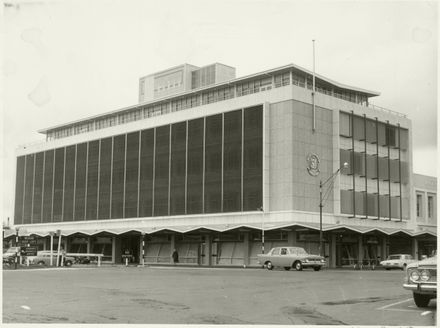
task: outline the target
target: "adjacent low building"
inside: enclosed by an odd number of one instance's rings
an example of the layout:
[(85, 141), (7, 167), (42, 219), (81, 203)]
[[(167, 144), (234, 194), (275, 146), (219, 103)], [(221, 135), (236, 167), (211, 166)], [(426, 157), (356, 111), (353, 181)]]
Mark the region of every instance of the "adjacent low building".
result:
[[(200, 68), (185, 64), (141, 78), (139, 82), (139, 103), (122, 109), (41, 130), (46, 136), (46, 142), (19, 148), (17, 152), (14, 224), (24, 234), (37, 235), (40, 249), (49, 249), (50, 233), (60, 231), (65, 249), (69, 252), (103, 253), (106, 262), (121, 263), (123, 252), (128, 250), (136, 263), (168, 263), (173, 249), (178, 249), (180, 262), (209, 266), (224, 265), (256, 265), (256, 254), (282, 244), (301, 246), (310, 252), (323, 254), (331, 267), (368, 263), (381, 259), (392, 253), (416, 253), (425, 248), (425, 240), (436, 241), (436, 213), (433, 209), (422, 230), (420, 218), (416, 214), (416, 194), (426, 189), (414, 188), (420, 177), (412, 175), (412, 122), (403, 114), (371, 105), (370, 100), (380, 93), (335, 82), (293, 64), (237, 78), (234, 68), (218, 63)], [(322, 182), (322, 213), (320, 217), (320, 182)], [(320, 231), (323, 245), (320, 250)]]

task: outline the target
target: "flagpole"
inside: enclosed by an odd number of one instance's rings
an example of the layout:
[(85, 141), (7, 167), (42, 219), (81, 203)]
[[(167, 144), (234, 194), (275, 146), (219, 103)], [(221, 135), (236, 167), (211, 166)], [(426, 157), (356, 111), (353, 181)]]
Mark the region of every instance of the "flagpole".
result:
[(313, 80), (312, 99), (313, 108), (312, 119), (313, 119), (312, 126), (312, 130), (314, 133), (316, 125), (315, 124), (315, 118), (316, 114), (315, 109), (316, 111), (315, 102), (315, 62), (315, 41), (314, 39), (312, 40), (313, 46)]

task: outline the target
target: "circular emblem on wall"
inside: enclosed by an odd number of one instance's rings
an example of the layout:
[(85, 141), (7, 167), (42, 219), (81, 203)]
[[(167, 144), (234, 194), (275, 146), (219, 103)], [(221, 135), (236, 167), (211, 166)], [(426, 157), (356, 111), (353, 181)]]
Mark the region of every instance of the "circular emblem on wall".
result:
[(319, 173), (319, 162), (320, 162), (319, 158), (316, 154), (312, 153), (309, 153), (307, 156), (306, 160), (307, 162), (307, 169), (308, 173), (312, 176), (317, 176)]

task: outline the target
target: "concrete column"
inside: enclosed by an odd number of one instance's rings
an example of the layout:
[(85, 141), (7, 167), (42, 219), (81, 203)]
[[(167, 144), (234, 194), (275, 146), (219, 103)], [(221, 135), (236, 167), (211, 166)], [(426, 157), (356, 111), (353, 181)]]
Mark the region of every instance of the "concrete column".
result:
[(288, 245), (291, 246), (296, 246), (297, 242), (297, 237), (296, 232), (293, 228), (293, 230), (288, 232)]
[(122, 256), (121, 241), (121, 237), (117, 236), (114, 236), (112, 239), (112, 255), (113, 263), (122, 263)]
[(212, 242), (210, 234), (206, 234), (205, 237), (205, 243), (206, 247), (205, 252), (205, 258), (206, 258), (204, 262), (205, 263), (209, 266), (212, 266)]
[(387, 256), (387, 236), (383, 236), (382, 240), (381, 255), (381, 261), (386, 260)]
[(142, 265), (146, 264), (145, 263), (145, 259), (144, 259), (146, 247), (145, 249), (145, 233), (141, 233), (140, 242), (140, 259), (139, 263)]
[(330, 252), (330, 260), (329, 264), (330, 268), (335, 268), (336, 266), (336, 243), (337, 243), (336, 239), (336, 235), (335, 233), (331, 233)]
[(249, 241), (249, 232), (245, 232), (244, 234), (243, 247), (243, 256), (244, 262), (243, 260), (243, 265), (248, 266), (250, 262), (249, 259), (249, 252), (250, 248)]
[(412, 254), (414, 258), (418, 260), (419, 259), (418, 244), (418, 240), (415, 238), (413, 238), (412, 241)]
[(358, 237), (358, 264), (362, 264), (363, 258), (363, 237), (364, 236), (360, 235)]
[[(175, 234), (171, 234), (170, 243), (170, 251), (171, 253), (169, 254), (170, 258), (170, 264), (172, 261), (172, 254), (175, 248), (176, 248), (175, 241)], [(180, 259), (179, 260), (180, 262)]]
[(89, 237), (91, 236), (87, 237), (87, 253), (91, 253), (91, 237)]
[(115, 237), (112, 237), (112, 263), (116, 263), (116, 244)]
[(68, 252), (68, 238), (67, 236), (63, 239), (64, 243), (63, 241), (63, 245), (62, 247), (64, 248), (65, 252)]

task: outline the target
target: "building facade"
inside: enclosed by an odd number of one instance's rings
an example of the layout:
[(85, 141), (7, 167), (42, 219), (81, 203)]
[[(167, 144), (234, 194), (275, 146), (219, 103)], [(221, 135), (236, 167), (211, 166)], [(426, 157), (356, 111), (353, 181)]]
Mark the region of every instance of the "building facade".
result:
[[(324, 254), (330, 267), (373, 262), (395, 252), (417, 253), (419, 243), (427, 238), (436, 240), (436, 229), (418, 230), (420, 221), (416, 216), (412, 163), (411, 122), (405, 115), (370, 105), (369, 100), (380, 93), (344, 85), (317, 74), (314, 93), (312, 73), (293, 64), (235, 79), (235, 69), (219, 63), (200, 68), (185, 64), (140, 79), (139, 104), (102, 115), (64, 124), (40, 131), (46, 135), (46, 141), (17, 149), (14, 225), (24, 233), (39, 236), (39, 249), (47, 249), (51, 232), (60, 231), (65, 249), (69, 252), (103, 253), (105, 262), (120, 263), (122, 251), (129, 249), (137, 263), (170, 262), (171, 251), (177, 248), (181, 262), (203, 265), (255, 265), (257, 253), (278, 245), (298, 245), (310, 252)], [(320, 181), (324, 183), (322, 203), (323, 215), (319, 215)], [(323, 249), (319, 250), (321, 230), (323, 234)]]

